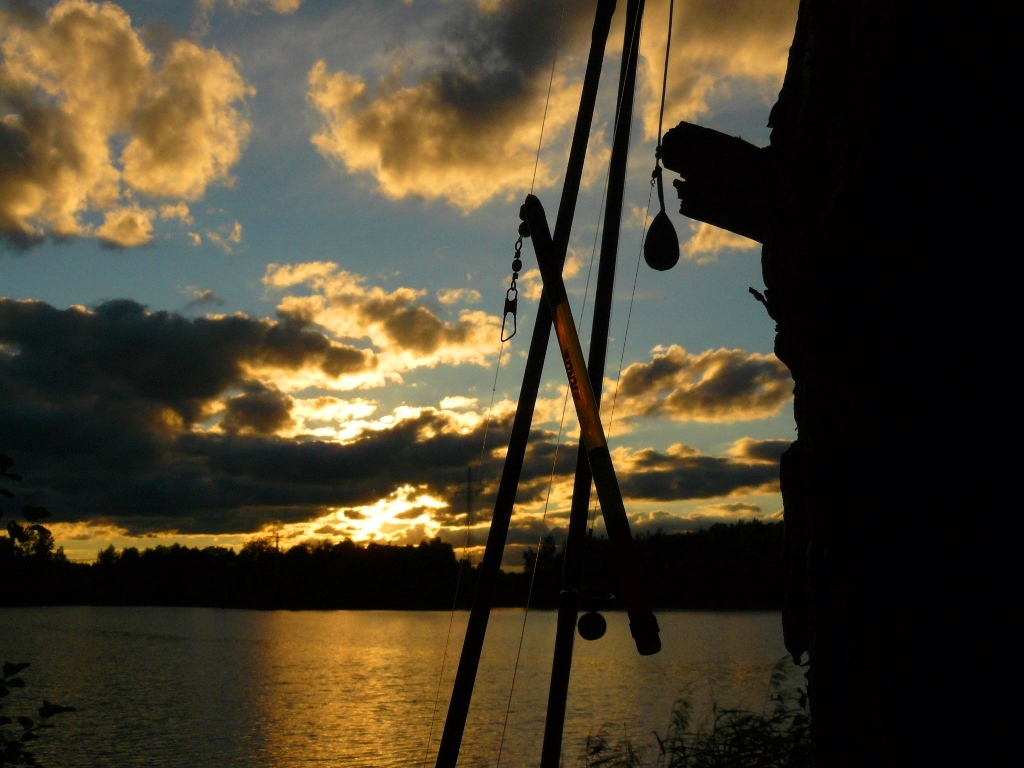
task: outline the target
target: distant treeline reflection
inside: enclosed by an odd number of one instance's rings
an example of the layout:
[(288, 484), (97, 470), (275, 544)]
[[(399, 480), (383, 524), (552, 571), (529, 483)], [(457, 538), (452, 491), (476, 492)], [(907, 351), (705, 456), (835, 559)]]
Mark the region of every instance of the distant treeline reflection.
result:
[[(279, 550), (271, 538), (253, 540), (237, 552), (222, 547), (190, 548), (175, 544), (147, 549), (102, 550), (94, 564), (73, 563), (52, 547), (18, 547), (11, 538), (0, 538), (0, 579), (19, 588), (3, 590), (0, 605), (130, 605), (226, 607), (272, 609), (451, 609), (454, 600), (461, 609), (470, 606), (476, 585), (476, 566), (460, 561), (453, 546), (436, 539), (409, 546), (369, 543), (310, 541)], [(753, 521), (716, 525), (694, 532), (671, 534), (659, 532), (638, 537), (636, 542), (656, 607), (699, 609), (780, 609), (782, 601), (782, 524)], [(503, 571), (498, 584), (496, 606), (525, 606), (534, 562), (538, 565), (531, 607), (555, 607), (562, 569), (563, 552), (549, 536), (538, 550), (532, 548), (523, 553), (525, 571)], [(585, 586), (617, 595), (618, 587), (607, 540), (596, 536), (587, 545)]]

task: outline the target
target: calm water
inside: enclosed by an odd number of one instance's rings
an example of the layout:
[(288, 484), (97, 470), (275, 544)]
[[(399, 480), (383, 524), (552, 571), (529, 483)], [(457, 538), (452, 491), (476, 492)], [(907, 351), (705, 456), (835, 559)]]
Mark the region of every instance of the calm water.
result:
[[(468, 614), (456, 613), (436, 716), (432, 718), (450, 614), (430, 612), (259, 612), (207, 609), (78, 607), (0, 610), (0, 658), (33, 663), (24, 674), (28, 687), (5, 699), (4, 714), (15, 716), (38, 706), (43, 698), (77, 707), (77, 713), (60, 716), (35, 750), (46, 766), (86, 768), (94, 766), (342, 766), (382, 768), (422, 765), (430, 730), (432, 767)], [(660, 612), (664, 650), (654, 658), (637, 656), (623, 614), (609, 613), (609, 634), (593, 644), (577, 639), (563, 753), (566, 767), (571, 767), (588, 733), (628, 734), (635, 742), (654, 747), (653, 730), (664, 732), (674, 699), (687, 694), (699, 713), (709, 713), (711, 702), (762, 708), (773, 664), (784, 655), (778, 613)], [(524, 612), (510, 609), (493, 612), (459, 766), (495, 766)], [(554, 632), (554, 612), (529, 613), (500, 764), (512, 767), (538, 764)]]

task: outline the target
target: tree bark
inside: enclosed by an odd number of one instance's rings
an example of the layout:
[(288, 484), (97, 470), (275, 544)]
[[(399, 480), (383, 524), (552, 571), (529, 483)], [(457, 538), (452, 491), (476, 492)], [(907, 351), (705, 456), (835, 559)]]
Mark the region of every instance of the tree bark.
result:
[[(770, 171), (766, 182), (756, 160), (722, 173), (763, 191), (759, 207), (738, 193), (735, 210), (714, 211), (728, 195), (706, 200), (710, 223), (728, 223), (729, 216), (765, 224), (752, 235), (761, 241), (766, 305), (777, 326), (775, 352), (793, 373), (798, 438), (781, 465), (789, 588), (783, 620), (787, 646), (796, 657), (809, 652), (809, 679), (815, 746), (819, 766), (973, 765), (1002, 739), (999, 710), (1008, 693), (997, 677), (971, 668), (1001, 647), (985, 599), (1009, 603), (1007, 538), (992, 535), (997, 498), (1010, 496), (1009, 481), (983, 452), (1006, 411), (997, 385), (1009, 365), (995, 349), (1015, 299), (1003, 228), (1018, 226), (1005, 173), (1018, 140), (1009, 140), (1011, 73), (999, 35), (1014, 25), (980, 4), (943, 7), (879, 0), (802, 0), (782, 92), (770, 115), (771, 146), (763, 150)], [(684, 168), (701, 144), (669, 147), (666, 135), (666, 167)], [(702, 202), (687, 199), (683, 182), (683, 212), (701, 209)]]

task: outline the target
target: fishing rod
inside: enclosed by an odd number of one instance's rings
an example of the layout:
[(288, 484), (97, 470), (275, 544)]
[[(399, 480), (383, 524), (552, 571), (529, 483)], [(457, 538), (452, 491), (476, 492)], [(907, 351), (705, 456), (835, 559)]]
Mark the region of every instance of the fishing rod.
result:
[[(552, 322), (547, 306), (542, 300), (535, 322), (518, 402), (483, 558), (478, 570), (478, 582), (435, 765), (439, 768), (456, 768), (489, 618), (491, 605), (499, 573), (542, 375)], [(554, 268), (560, 273), (567, 249), (581, 180), (607, 39), (616, 4), (616, 0), (598, 0), (578, 116), (573, 135), (551, 251)]]
[[(605, 634), (606, 622), (592, 610), (598, 606), (596, 601), (588, 605), (580, 590), (584, 564), (591, 495), (592, 475), (585, 444), (581, 441), (576, 457), (575, 476), (564, 553), (562, 580), (559, 594), (555, 641), (552, 659), (540, 768), (558, 768), (561, 762), (562, 744), (577, 624), (582, 638), (593, 640)], [(608, 168), (608, 181), (588, 361), (589, 379), (596, 401), (600, 402), (605, 367), (625, 182), (641, 26), (644, 10), (644, 0), (628, 0), (627, 4), (611, 155)], [(581, 606), (588, 612), (579, 617)]]
[(552, 318), (561, 354), (595, 485), (626, 605), (631, 634), (640, 655), (653, 655), (661, 650), (658, 624), (653, 611), (629, 525), (600, 417), (599, 407), (591, 385), (564, 284), (555, 260), (553, 244), (544, 209), (539, 199), (531, 194), (525, 199), (524, 210), (544, 286), (543, 299), (547, 302)]

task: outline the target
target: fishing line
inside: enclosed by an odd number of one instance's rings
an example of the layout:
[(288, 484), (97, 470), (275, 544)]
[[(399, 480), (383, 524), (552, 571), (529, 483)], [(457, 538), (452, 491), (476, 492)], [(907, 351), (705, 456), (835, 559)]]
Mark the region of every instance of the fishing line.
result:
[[(428, 733), (428, 738), (423, 760), (424, 765), (429, 760), (431, 740), (446, 666), (447, 656), (458, 601), (458, 597), (471, 539), (471, 527), (469, 517), (470, 511), (467, 507), (466, 534), (462, 550), (447, 631), (442, 659)], [(505, 341), (500, 341), (490, 401), (486, 412), (480, 456), (478, 463), (481, 473), (482, 481), (482, 471), (497, 385), (501, 366)], [(467, 494), (470, 492), (467, 486)]]
[(555, 71), (558, 51), (560, 44), (560, 37), (564, 15), (565, 5), (565, 0), (560, 3), (560, 10), (555, 42), (553, 58), (549, 76), (549, 80), (542, 120), (532, 180), (531, 181), (530, 194), (533, 193), (537, 174), (547, 116), (553, 85), (553, 78)]
[[(496, 765), (500, 766), (501, 757), (514, 691), (529, 612), (543, 543), (546, 521), (560, 447), (570, 390), (566, 387), (559, 423), (559, 428), (541, 522), (541, 530), (538, 541), (537, 552), (531, 576), (510, 689), (499, 745)], [(586, 281), (580, 311), (577, 317), (577, 333), (581, 332), (586, 304), (588, 298), (600, 229), (601, 215), (604, 209), (610, 173), (609, 168), (605, 175), (605, 181), (597, 219)]]
[[(622, 347), (613, 394), (606, 438), (611, 439), (613, 433), (615, 406), (628, 335), (638, 278), (640, 261), (648, 223), (650, 216), (650, 207), (653, 196), (654, 184), (652, 180), (650, 188), (640, 240), (640, 246), (635, 271)], [(588, 529), (592, 532), (595, 524), (598, 507), (597, 499), (591, 493), (588, 514)], [(616, 115), (612, 139), (614, 145), (618, 127), (618, 116), (623, 100), (623, 91), (620, 87), (617, 94)], [(639, 47), (636, 43), (642, 38), (642, 30), (646, 17), (642, 17), (635, 29), (631, 49), (635, 46), (639, 58)], [(585, 573), (590, 535), (585, 539), (583, 554), (580, 560), (580, 584)], [(661, 106), (661, 113), (664, 114), (664, 85), (663, 88)], [(635, 98), (637, 84), (634, 79), (633, 92)], [(610, 167), (606, 175), (606, 191), (610, 171)], [(627, 130), (631, 137), (632, 120)], [(661, 128), (659, 119), (659, 148), (660, 146)], [(669, 29), (671, 29), (671, 8), (670, 6)], [(666, 49), (666, 67), (668, 53)], [(604, 204), (604, 198), (602, 198), (602, 209)], [(669, 0), (673, 5), (675, 0)]]
[[(424, 759), (424, 765), (429, 758), (432, 737), (446, 664), (460, 587), (470, 543), (471, 529), (469, 522), (469, 510), (467, 510), (466, 536), (463, 547), (463, 555), (460, 561), (455, 590), (446, 636), (442, 661), (432, 711)], [(530, 190), (532, 194), (536, 180), (543, 143), (543, 139), (553, 86), (553, 80), (558, 57), (565, 6), (565, 0), (561, 1), (553, 55), (537, 147)], [(485, 420), (481, 450), (478, 465), (482, 470), (498, 379), (502, 361), (504, 345), (511, 337), (506, 338), (501, 334), (492, 392)], [(527, 602), (527, 611), (536, 571), (536, 562), (534, 575), (531, 579), (530, 591)], [(509, 704), (510, 709), (512, 695), (510, 691)], [(508, 710), (504, 721), (507, 726)], [(547, 506), (546, 501), (544, 514), (546, 518)], [(563, 418), (564, 420), (565, 403), (563, 403)], [(554, 475), (554, 465), (552, 466), (552, 479)], [(514, 688), (515, 670), (512, 681)], [(501, 740), (504, 741), (504, 727)], [(562, 433), (560, 424), (559, 438)], [(520, 642), (520, 651), (522, 644), (522, 636)], [(557, 444), (555, 456), (557, 460)], [(499, 747), (499, 763), (500, 761), (500, 745)], [(542, 531), (544, 522), (542, 517)]]

